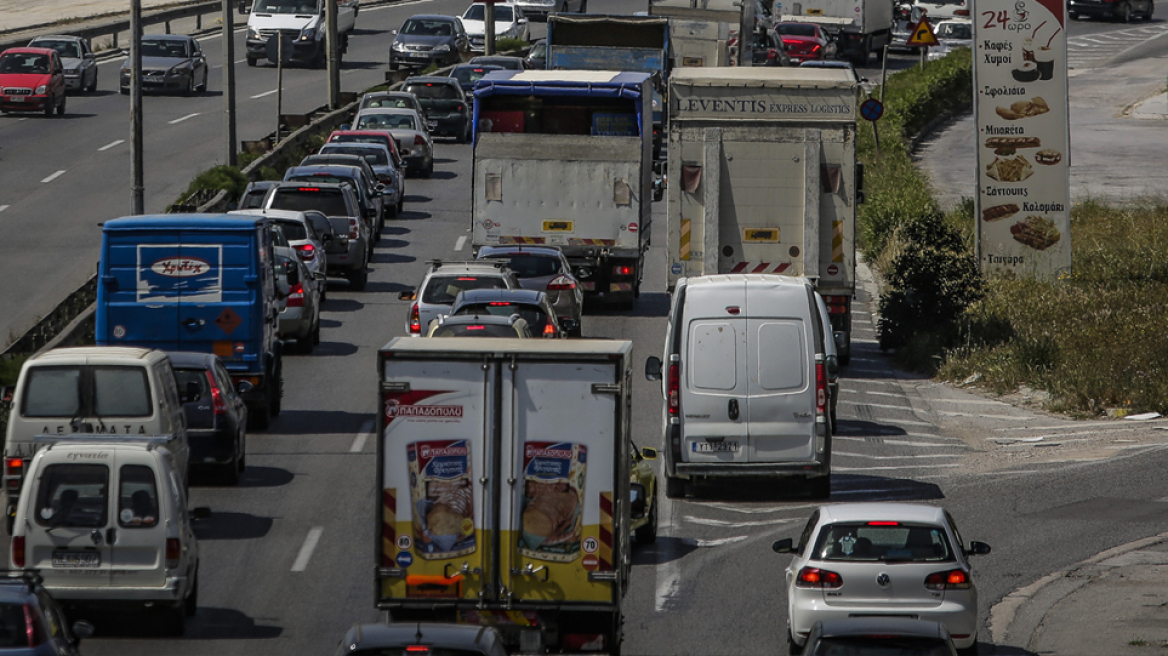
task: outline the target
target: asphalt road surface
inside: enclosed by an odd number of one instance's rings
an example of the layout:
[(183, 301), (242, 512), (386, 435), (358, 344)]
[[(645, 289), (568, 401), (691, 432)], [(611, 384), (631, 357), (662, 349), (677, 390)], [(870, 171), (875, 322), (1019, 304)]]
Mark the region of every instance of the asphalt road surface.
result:
[[(469, 208), (470, 146), (441, 142), (432, 180), (410, 179), (404, 216), (388, 225), (376, 253), (367, 291), (355, 294), (336, 281), (324, 306), (322, 343), (313, 355), (287, 357), (285, 410), (268, 432), (248, 435), (248, 469), (239, 488), (193, 487), (192, 505), (212, 507), (215, 516), (201, 523), (200, 609), (182, 640), (152, 636), (153, 618), (137, 615), (103, 619), (100, 634), (82, 646), (88, 656), (330, 654), (351, 623), (379, 619), (373, 605), (375, 495), (373, 417), (376, 395), (375, 350), (402, 333), (407, 305), (396, 294), (420, 281), (426, 260), (470, 257), (465, 238)], [(995, 602), (1015, 589), (1109, 547), (1159, 532), (1168, 509), (1164, 443), (1141, 432), (1138, 448), (1115, 450), (1095, 459), (1049, 457), (1039, 449), (992, 461), (985, 436), (1074, 432), (1073, 426), (894, 371), (876, 349), (871, 328), (872, 293), (866, 288), (858, 305), (856, 355), (844, 372), (831, 501), (910, 500), (944, 504), (955, 516), (965, 539), (990, 542), (995, 552), (975, 561), (983, 618)], [(662, 501), (658, 543), (635, 548), (632, 586), (626, 599), (626, 654), (661, 656), (688, 654), (773, 654), (783, 646), (786, 614), (781, 574), (789, 558), (770, 553), (772, 540), (797, 535), (813, 504), (777, 486), (705, 490), (699, 499)], [(100, 235), (95, 223), (123, 213), (128, 205), (128, 150), (124, 144), (98, 150), (126, 136), (126, 101), (114, 87), (116, 65), (106, 64), (98, 95), (70, 97), (70, 116), (63, 120), (0, 118), (0, 187), (10, 208), (1, 214), (4, 308), (19, 307), (7, 297), (33, 296), (68, 276), (66, 268), (92, 270)], [(207, 95), (193, 98), (147, 97), (147, 209), (158, 212), (182, 190), (193, 174), (220, 159), (221, 99), (216, 75)], [(648, 258), (644, 292), (632, 313), (593, 308), (584, 321), (585, 336), (632, 339), (638, 359), (660, 352), (665, 320), (664, 259), (659, 238)], [(362, 11), (346, 64), (343, 89), (361, 89), (381, 81), (390, 30), (412, 13), (462, 11), (464, 0), (431, 0)], [(274, 113), (274, 69), (238, 67), (242, 140), (269, 133)], [(638, 445), (661, 447), (659, 388), (635, 376), (633, 436)], [(285, 112), (305, 111), (322, 103), (325, 76), (319, 70), (286, 71)], [(617, 13), (642, 9), (610, 0), (592, 0), (591, 10)], [(1123, 26), (1081, 23), (1071, 27), (1113, 29)], [(214, 54), (219, 44), (208, 38), (204, 46)], [(1003, 644), (998, 653), (1022, 653)]]

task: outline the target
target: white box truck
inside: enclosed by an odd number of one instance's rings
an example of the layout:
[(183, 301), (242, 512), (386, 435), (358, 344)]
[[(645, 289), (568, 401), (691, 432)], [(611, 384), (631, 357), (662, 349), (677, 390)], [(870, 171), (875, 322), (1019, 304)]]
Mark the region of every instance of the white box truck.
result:
[(380, 350), (378, 361), (379, 390), (376, 527), (376, 603), (394, 622), (441, 621), (497, 626), (512, 649), (528, 653), (571, 652), (618, 653), (622, 637), (621, 604), (630, 572), (630, 450), (629, 433), (631, 341), (451, 338), (422, 340), (397, 337)]
[(862, 167), (855, 161), (857, 80), (849, 70), (835, 68), (677, 68), (670, 80), (669, 183), (667, 197), (668, 235), (668, 285), (671, 292), (679, 278), (724, 273), (761, 273), (803, 276), (811, 279), (828, 304), (841, 364), (850, 358), (851, 309), (855, 288), (855, 240), (857, 203), (862, 201)]
[(838, 49), (837, 56), (841, 59), (850, 59), (856, 67), (865, 66), (870, 53), (875, 53), (878, 58), (882, 58), (885, 46), (891, 43), (894, 18), (894, 0), (782, 0), (779, 14), (782, 21), (816, 23), (836, 36)]

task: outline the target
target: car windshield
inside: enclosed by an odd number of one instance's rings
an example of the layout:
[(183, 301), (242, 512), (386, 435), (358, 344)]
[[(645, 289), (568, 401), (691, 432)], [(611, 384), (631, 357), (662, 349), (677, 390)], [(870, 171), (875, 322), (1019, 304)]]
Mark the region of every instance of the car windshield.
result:
[(103, 527), (107, 525), (109, 468), (103, 464), (53, 464), (45, 468), (38, 481), (39, 486), (36, 498), (36, 509), (33, 517), (37, 523), (44, 526), (85, 527)]
[(822, 528), (811, 556), (817, 560), (840, 561), (889, 561), (934, 562), (955, 560), (944, 528), (936, 525), (907, 524), (892, 521), (863, 522), (831, 524)]
[(256, 0), (252, 12), (261, 13), (290, 14), (314, 14), (318, 12), (318, 0)]
[(776, 31), (781, 35), (809, 37), (813, 37), (817, 36), (816, 29), (814, 25), (791, 23), (783, 23), (776, 26)]
[(415, 130), (417, 129), (413, 115), (403, 114), (369, 114), (358, 117), (357, 129), (389, 130), (398, 129)]
[(432, 336), (437, 337), (519, 337), (516, 329), (509, 325), (491, 324), (467, 324), (465, 325), (444, 325), (437, 328)]
[(402, 90), (415, 94), (418, 98), (433, 99), (459, 99), (459, 92), (452, 86), (448, 84), (433, 82), (426, 83), (415, 83), (407, 86)]
[(943, 38), (959, 40), (968, 40), (972, 39), (971, 25), (967, 23), (943, 23), (937, 28), (936, 35), (939, 38)]
[(141, 53), (143, 57), (175, 58), (184, 59), (188, 57), (188, 45), (185, 41), (173, 40), (150, 40), (144, 39), (141, 43)]
[(882, 634), (878, 636), (855, 636), (824, 638), (815, 644), (815, 650), (809, 653), (815, 656), (855, 656), (861, 654), (865, 656), (948, 656), (952, 653), (947, 642), (936, 638), (931, 638), (904, 636), (890, 636)]
[(0, 57), (0, 73), (19, 74), (48, 74), (50, 65), (49, 57), (43, 54), (27, 53), (6, 53)]
[(373, 166), (388, 166), (389, 159), (384, 150), (373, 148), (367, 148), (346, 146), (330, 145), (326, 145), (320, 149), (320, 154), (337, 154), (354, 155), (362, 157)]
[[(469, 7), (463, 16), (464, 19), (470, 20), (483, 21), (485, 18), (484, 4), (480, 3), (475, 3)], [(498, 22), (504, 22), (508, 23), (512, 22), (514, 14), (512, 7), (504, 5), (497, 5), (495, 7), (495, 20)]]
[(337, 189), (320, 189), (306, 186), (277, 189), (273, 197), (270, 208), (299, 211), (316, 210), (321, 212), (327, 216), (348, 216), (348, 210), (341, 191)]
[(492, 70), (496, 70), (491, 68), (471, 67), (456, 67), (451, 73), (451, 77), (458, 80), (461, 84), (468, 85), (472, 85), (483, 77)]
[(81, 58), (80, 48), (77, 42), (69, 40), (53, 40), (46, 39), (42, 40), (34, 40), (29, 47), (34, 47), (49, 48), (55, 50), (63, 58)]
[(397, 97), (374, 97), (369, 99), (363, 103), (362, 108), (396, 108), (415, 109), (414, 103), (409, 98), (399, 96)]
[(547, 45), (543, 41), (532, 46), (528, 54), (528, 59), (537, 59), (546, 57)]
[(452, 22), (444, 20), (418, 19), (408, 19), (399, 33), (407, 35), (430, 36), (452, 36), (454, 33), (454, 26)]
[(461, 305), (455, 315), (482, 315), (509, 316), (513, 314), (518, 314), (527, 322), (529, 327), (533, 332), (542, 333), (548, 324), (548, 315), (535, 305), (523, 304), (501, 301), (497, 302), (477, 303)]
[(434, 276), (430, 278), (422, 297), (422, 302), (428, 304), (440, 304), (449, 305), (453, 303), (459, 292), (474, 289), (507, 289), (506, 285), (503, 279), (497, 276), (458, 275), (460, 276)]
[(558, 258), (551, 256), (545, 256), (529, 254), (513, 254), (511, 255), (492, 255), (487, 259), (500, 259), (508, 261), (508, 266), (520, 279), (549, 276), (559, 273), (561, 269), (561, 264)]

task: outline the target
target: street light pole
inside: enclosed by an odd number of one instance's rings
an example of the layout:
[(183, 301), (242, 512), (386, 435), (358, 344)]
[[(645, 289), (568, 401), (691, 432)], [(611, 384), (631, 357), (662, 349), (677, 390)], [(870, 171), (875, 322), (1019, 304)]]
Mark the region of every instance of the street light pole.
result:
[(495, 37), (496, 31), (494, 6), (494, 0), (484, 1), (484, 55), (489, 56), (495, 54)]
[(226, 164), (230, 166), (236, 166), (238, 162), (236, 144), (236, 103), (234, 67), (234, 39), (233, 14), (231, 10), (232, 0), (222, 0), (223, 44), (223, 83), (225, 102), (224, 109), (225, 115), (226, 151)]
[(131, 0), (130, 38), (131, 44), (130, 51), (130, 78), (131, 108), (130, 112), (131, 134), (130, 144), (131, 150), (131, 216), (144, 214), (142, 99), (141, 8), (141, 0)]
[(333, 110), (339, 108), (340, 81), (339, 77), (340, 69), (340, 47), (338, 33), (337, 0), (327, 0), (326, 9), (326, 21), (327, 37), (326, 42), (328, 53), (328, 107)]

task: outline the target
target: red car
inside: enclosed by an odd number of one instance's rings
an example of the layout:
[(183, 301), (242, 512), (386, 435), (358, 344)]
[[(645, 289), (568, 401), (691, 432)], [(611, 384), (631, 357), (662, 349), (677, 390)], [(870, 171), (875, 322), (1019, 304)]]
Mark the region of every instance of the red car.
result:
[(834, 39), (817, 25), (808, 23), (782, 22), (775, 25), (775, 30), (779, 36), (788, 55), (792, 59), (800, 62), (810, 60), (817, 60), (834, 58), (836, 50)]
[(51, 116), (56, 109), (57, 115), (64, 115), (66, 107), (66, 85), (63, 65), (57, 52), (51, 49), (22, 47), (9, 49), (0, 54), (0, 112), (23, 111), (43, 111), (46, 116)]
[(339, 143), (358, 142), (376, 143), (384, 145), (389, 149), (396, 165), (399, 169), (404, 169), (405, 165), (398, 150), (396, 141), (387, 131), (367, 130), (335, 130), (329, 135), (328, 143)]

